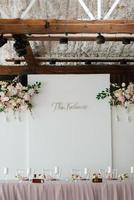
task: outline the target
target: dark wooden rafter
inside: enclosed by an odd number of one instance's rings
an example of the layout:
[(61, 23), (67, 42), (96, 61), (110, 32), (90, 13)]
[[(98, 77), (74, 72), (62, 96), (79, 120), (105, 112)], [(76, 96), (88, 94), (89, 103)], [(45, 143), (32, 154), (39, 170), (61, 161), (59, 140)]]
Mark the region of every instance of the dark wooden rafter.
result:
[[(62, 63), (63, 62), (92, 62), (90, 63), (95, 62), (102, 62), (106, 63), (109, 62), (107, 63), (114, 62), (121, 62), (123, 65), (123, 61), (125, 65), (125, 63), (134, 62), (134, 58), (111, 58), (113, 57), (109, 58), (100, 58), (96, 57), (92, 58), (94, 57), (90, 58), (87, 57), (83, 58), (47, 58), (39, 57), (35, 57), (35, 60), (39, 62), (48, 62), (53, 61)], [(18, 63), (25, 62), (25, 59), (18, 59), (12, 58), (10, 59), (4, 59), (8, 62)]]
[(129, 73), (130, 74), (134, 74), (134, 65), (66, 65), (62, 66), (48, 65), (42, 65), (38, 67), (37, 66), (33, 66), (33, 68), (29, 68), (27, 65), (13, 66), (2, 66), (1, 64), (0, 69), (0, 75), (6, 75), (27, 74), (116, 74), (125, 74)]
[(14, 34), (12, 35), (13, 39), (14, 40), (15, 40), (14, 48), (15, 50), (18, 55), (18, 56), (22, 57), (23, 56), (25, 61), (29, 67), (30, 68), (35, 65), (39, 66), (38, 65), (38, 60), (36, 60), (34, 55), (33, 52), (32, 48), (29, 41), (28, 40), (26, 35), (24, 34)]
[(38, 19), (29, 19), (25, 20), (19, 19), (0, 19), (0, 33), (7, 34), (5, 33), (14, 34), (53, 34), (70, 33), (74, 33), (72, 34), (79, 33), (134, 33), (134, 20), (95, 20), (91, 21), (75, 20), (60, 20), (52, 19), (54, 20)]
[(36, 65), (37, 67), (39, 64), (37, 59), (35, 59), (31, 46), (29, 42), (28, 43), (28, 44), (26, 48), (27, 52), (27, 53), (24, 57), (24, 59), (28, 65), (30, 67), (28, 68), (32, 68)]

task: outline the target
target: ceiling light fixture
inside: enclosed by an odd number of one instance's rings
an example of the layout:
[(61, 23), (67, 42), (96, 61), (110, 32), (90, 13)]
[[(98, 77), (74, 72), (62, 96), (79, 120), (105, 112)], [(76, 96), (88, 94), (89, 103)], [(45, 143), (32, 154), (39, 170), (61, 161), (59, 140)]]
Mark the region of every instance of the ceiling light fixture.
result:
[(44, 27), (47, 29), (50, 27), (50, 23), (47, 21), (46, 20)]
[(104, 44), (105, 42), (105, 38), (102, 34), (101, 36), (101, 33), (98, 33), (98, 36), (96, 38), (96, 43), (99, 44)]
[(64, 37), (60, 38), (60, 44), (68, 44), (68, 38), (67, 37)]
[(68, 44), (68, 36), (67, 38), (68, 34), (69, 33), (65, 32), (65, 36), (60, 38), (60, 44)]
[(49, 62), (50, 65), (55, 65), (56, 64), (56, 60), (55, 59), (51, 59)]
[(21, 64), (21, 61), (20, 60), (16, 60), (15, 59), (14, 64)]
[(123, 38), (122, 42), (125, 46), (126, 45), (130, 44), (131, 40), (128, 38)]
[(4, 46), (7, 42), (7, 39), (2, 36), (4, 35), (1, 35), (0, 38), (0, 47)]
[(120, 61), (120, 64), (125, 65), (127, 64), (127, 61), (124, 59)]
[(85, 61), (85, 65), (91, 65), (91, 61), (90, 60), (86, 60), (88, 61)]
[(23, 35), (14, 35), (15, 41), (15, 42), (13, 46), (16, 52), (19, 57), (24, 56), (28, 53), (27, 52), (26, 48), (28, 45), (28, 43), (26, 39)]

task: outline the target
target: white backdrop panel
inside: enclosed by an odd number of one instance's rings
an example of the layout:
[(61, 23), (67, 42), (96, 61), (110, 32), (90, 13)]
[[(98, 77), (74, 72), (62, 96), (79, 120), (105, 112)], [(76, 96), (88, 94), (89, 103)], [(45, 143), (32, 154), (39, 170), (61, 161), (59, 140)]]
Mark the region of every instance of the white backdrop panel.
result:
[(34, 98), (35, 109), (33, 114), (34, 118), (29, 117), (29, 131), (28, 129), (29, 137), (29, 166), (33, 168), (51, 168), (57, 165), (64, 169), (63, 171), (64, 175), (70, 174), (70, 169), (75, 168), (81, 168), (88, 167), (91, 169), (105, 168), (111, 164), (111, 123), (110, 108), (106, 102), (98, 102), (96, 99), (96, 94), (104, 88), (109, 87), (109, 75), (29, 75), (29, 83), (32, 83), (36, 81), (41, 81), (43, 84), (40, 94)]
[(26, 121), (26, 117), (24, 116), (22, 116), (22, 121), (19, 121), (18, 118), (16, 119), (15, 120), (13, 115), (10, 116), (9, 121), (6, 121), (6, 115), (2, 113), (0, 113), (0, 178), (2, 178), (4, 177), (3, 170), (4, 167), (8, 167), (9, 169), (9, 178), (14, 178), (15, 176), (16, 169), (22, 169), (26, 168), (27, 164), (27, 144)]

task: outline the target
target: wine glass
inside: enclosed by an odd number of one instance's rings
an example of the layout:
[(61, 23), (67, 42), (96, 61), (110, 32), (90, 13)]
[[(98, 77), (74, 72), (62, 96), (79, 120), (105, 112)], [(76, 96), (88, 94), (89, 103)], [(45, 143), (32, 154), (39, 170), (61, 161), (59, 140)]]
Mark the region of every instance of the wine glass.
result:
[(112, 179), (114, 180), (118, 179), (118, 176), (117, 169), (112, 169)]
[(79, 180), (81, 176), (81, 174), (82, 174), (80, 169), (72, 169), (71, 173), (72, 179), (73, 180)]
[(113, 169), (109, 168), (106, 170), (106, 179), (110, 179), (111, 181), (111, 179), (115, 180), (119, 178), (118, 177), (117, 169)]
[(133, 180), (134, 176), (134, 167), (132, 165), (130, 168), (130, 178), (132, 178)]
[(9, 169), (6, 167), (4, 167), (3, 170), (4, 180), (7, 180), (8, 176)]
[(24, 169), (17, 169), (16, 172), (16, 177), (18, 180), (22, 180), (24, 176)]
[(89, 174), (90, 176), (89, 172), (89, 169), (88, 168), (84, 168), (83, 173), (83, 178), (88, 179), (89, 179)]
[(55, 179), (56, 178), (59, 179), (61, 175), (61, 169), (57, 166), (55, 166), (53, 171), (53, 175)]
[(112, 170), (111, 166), (107, 166), (109, 167), (105, 170), (105, 178), (109, 180), (112, 179)]
[(27, 168), (26, 170), (26, 174), (29, 181), (30, 180), (32, 172), (32, 169), (31, 168)]
[(51, 169), (43, 169), (43, 175), (46, 179), (47, 180), (51, 180), (52, 178), (52, 176), (53, 174)]
[(101, 175), (102, 179), (105, 179), (107, 175), (107, 171), (103, 169), (99, 169), (99, 174)]

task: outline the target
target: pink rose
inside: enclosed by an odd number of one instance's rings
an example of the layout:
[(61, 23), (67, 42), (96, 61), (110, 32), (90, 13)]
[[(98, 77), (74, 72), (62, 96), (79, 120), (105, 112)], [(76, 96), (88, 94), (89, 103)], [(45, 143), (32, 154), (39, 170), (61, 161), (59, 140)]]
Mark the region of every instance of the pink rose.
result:
[(125, 101), (125, 97), (123, 96), (119, 96), (118, 98), (118, 102), (119, 101), (123, 104)]
[(1, 101), (4, 102), (5, 102), (9, 101), (9, 97), (3, 96), (2, 98), (1, 96)]

